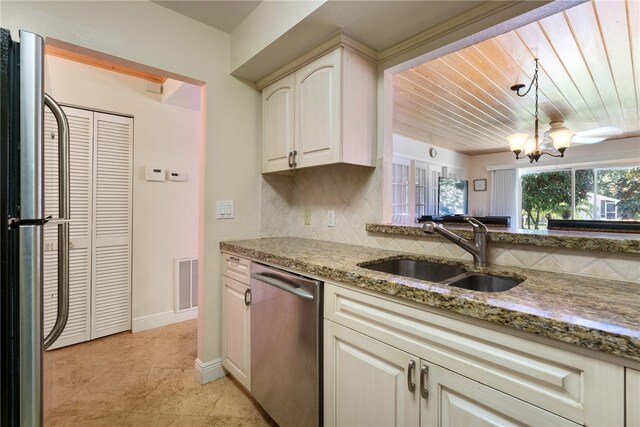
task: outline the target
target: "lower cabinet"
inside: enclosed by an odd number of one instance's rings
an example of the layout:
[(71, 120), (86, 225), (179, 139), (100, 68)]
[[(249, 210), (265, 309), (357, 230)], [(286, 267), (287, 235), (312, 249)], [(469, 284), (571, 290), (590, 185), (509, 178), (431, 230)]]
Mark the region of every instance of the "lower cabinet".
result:
[[(542, 425), (546, 426), (583, 425), (621, 426), (625, 424), (625, 367), (488, 328), (420, 307), (405, 304), (379, 295), (325, 282), (324, 321), (324, 403), (326, 424), (334, 426), (419, 426)], [(627, 370), (627, 425), (640, 425), (640, 372)]]
[(628, 368), (627, 367), (626, 372), (626, 426), (631, 427), (640, 427), (640, 371)]
[(446, 369), (440, 366), (325, 319), (325, 374), (324, 378), (325, 396), (325, 425), (330, 426), (454, 426), (458, 427), (471, 426), (536, 425), (555, 426), (577, 426), (577, 424)]
[(223, 275), (222, 284), (223, 284), (222, 301), (222, 364), (246, 389), (250, 391), (250, 314), (249, 297), (250, 289), (249, 285)]

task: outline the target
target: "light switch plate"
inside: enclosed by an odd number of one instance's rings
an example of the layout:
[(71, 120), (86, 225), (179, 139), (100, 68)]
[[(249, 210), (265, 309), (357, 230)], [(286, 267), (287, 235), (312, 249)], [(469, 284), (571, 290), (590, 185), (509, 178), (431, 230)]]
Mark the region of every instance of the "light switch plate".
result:
[(233, 200), (220, 200), (216, 202), (216, 219), (234, 219), (234, 204)]
[(327, 225), (330, 227), (335, 227), (336, 225), (336, 214), (335, 210), (328, 210)]
[(311, 225), (311, 212), (308, 211), (304, 213), (304, 225)]

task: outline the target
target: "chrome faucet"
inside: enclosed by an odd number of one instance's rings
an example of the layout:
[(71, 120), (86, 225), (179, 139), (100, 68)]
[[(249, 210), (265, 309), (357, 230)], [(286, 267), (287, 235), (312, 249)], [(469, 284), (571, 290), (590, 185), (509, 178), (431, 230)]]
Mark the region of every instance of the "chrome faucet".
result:
[(474, 236), (474, 242), (472, 243), (446, 229), (442, 226), (430, 221), (426, 222), (423, 226), (424, 232), (431, 234), (436, 232), (464, 249), (473, 255), (474, 265), (479, 266), (487, 266), (487, 227), (475, 218), (466, 215), (463, 219), (473, 226)]

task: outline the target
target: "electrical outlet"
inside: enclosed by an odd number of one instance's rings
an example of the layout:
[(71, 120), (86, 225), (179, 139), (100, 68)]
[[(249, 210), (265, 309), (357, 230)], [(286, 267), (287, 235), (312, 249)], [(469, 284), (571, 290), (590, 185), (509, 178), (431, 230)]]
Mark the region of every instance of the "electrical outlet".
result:
[(328, 216), (327, 225), (330, 227), (335, 227), (336, 225), (336, 214), (335, 210), (328, 210)]
[(308, 212), (308, 211), (304, 213), (304, 225), (311, 225), (311, 212)]

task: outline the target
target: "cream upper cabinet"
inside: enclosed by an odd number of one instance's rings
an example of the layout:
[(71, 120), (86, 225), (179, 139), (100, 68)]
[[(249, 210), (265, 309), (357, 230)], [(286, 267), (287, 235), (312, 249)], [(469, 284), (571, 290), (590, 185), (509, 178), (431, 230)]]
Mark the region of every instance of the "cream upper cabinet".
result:
[(347, 48), (339, 47), (265, 88), (262, 93), (263, 109), (262, 172), (266, 173), (342, 162), (375, 167), (376, 126), (376, 71), (373, 63)]
[(298, 168), (341, 162), (341, 59), (342, 49), (338, 49), (302, 68), (295, 73), (296, 89), (296, 106), (295, 113), (297, 152), (296, 160)]
[(262, 172), (269, 172), (280, 171), (289, 169), (289, 162), (293, 155), (289, 156), (294, 150), (294, 86), (295, 82), (294, 75), (292, 74), (265, 88), (262, 93), (262, 112), (263, 118), (262, 143)]

